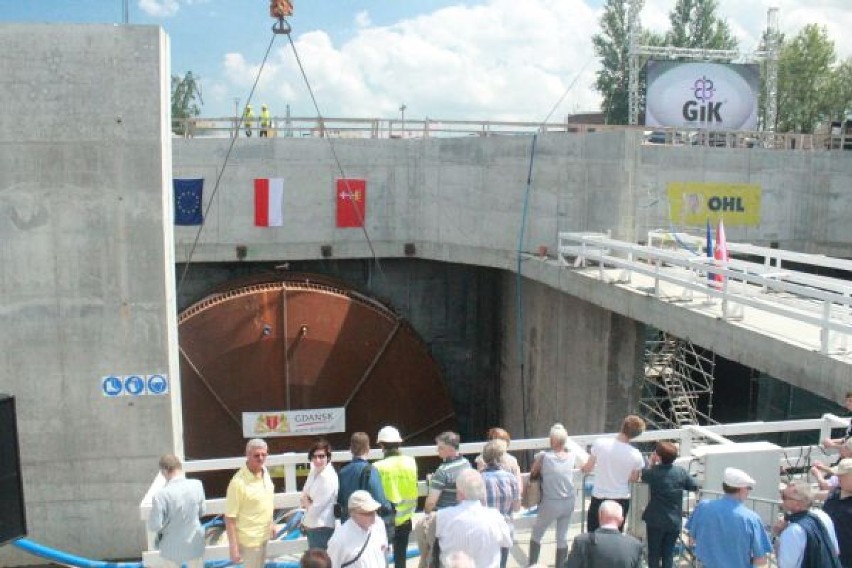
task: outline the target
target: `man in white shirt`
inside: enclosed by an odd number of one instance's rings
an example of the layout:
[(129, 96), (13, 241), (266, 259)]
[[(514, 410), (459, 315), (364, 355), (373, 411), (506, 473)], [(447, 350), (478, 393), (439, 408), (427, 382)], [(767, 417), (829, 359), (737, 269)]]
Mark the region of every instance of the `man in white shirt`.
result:
[[(645, 462), (640, 452), (630, 445), (630, 441), (644, 432), (646, 423), (639, 416), (629, 415), (623, 421), (620, 433), (614, 438), (603, 438), (596, 440), (591, 449), (591, 455), (581, 470), (585, 473), (595, 472), (594, 485), (590, 506), (587, 513), (587, 531), (592, 532), (599, 527), (599, 507), (604, 500), (612, 500), (620, 504), (625, 518), (629, 510), (630, 500), (630, 483), (638, 480)], [(623, 531), (623, 521), (618, 530)]]
[(502, 515), (496, 509), (485, 507), (482, 503), (485, 498), (485, 487), (480, 473), (473, 469), (466, 469), (459, 474), (456, 481), (458, 505), (439, 510), (436, 514), (436, 536), (439, 543), (442, 565), (450, 565), (450, 558), (453, 553), (461, 551), (469, 555), (477, 568), (499, 568), (501, 558), (500, 549), (511, 547), (512, 541), (509, 527)]
[(373, 499), (370, 493), (364, 490), (357, 490), (352, 493), (348, 501), (349, 519), (335, 531), (328, 543), (328, 553), (334, 568), (386, 568), (387, 562), (385, 555), (388, 548), (387, 536), (383, 520), (375, 513), (382, 505)]
[(792, 481), (781, 491), (782, 507), (786, 513), (784, 518), (775, 523), (772, 528), (773, 535), (778, 537), (776, 544), (778, 568), (798, 568), (817, 565), (823, 568), (840, 568), (839, 549), (833, 522), (821, 509), (811, 508), (814, 496), (813, 491), (808, 483), (801, 481)]

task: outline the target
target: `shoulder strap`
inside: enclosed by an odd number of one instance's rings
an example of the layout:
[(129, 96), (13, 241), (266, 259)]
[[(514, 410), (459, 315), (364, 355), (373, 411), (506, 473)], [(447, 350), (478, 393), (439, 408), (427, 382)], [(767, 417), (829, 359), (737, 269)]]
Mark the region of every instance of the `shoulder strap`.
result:
[(364, 543), (359, 551), (356, 556), (352, 559), (342, 564), (341, 563), (341, 568), (345, 568), (353, 564), (359, 560), (371, 538), (372, 530), (370, 530)]
[(368, 464), (362, 469), (360, 476), (359, 485), (359, 489), (364, 490), (368, 490), (370, 477), (373, 467), (370, 463), (366, 463)]

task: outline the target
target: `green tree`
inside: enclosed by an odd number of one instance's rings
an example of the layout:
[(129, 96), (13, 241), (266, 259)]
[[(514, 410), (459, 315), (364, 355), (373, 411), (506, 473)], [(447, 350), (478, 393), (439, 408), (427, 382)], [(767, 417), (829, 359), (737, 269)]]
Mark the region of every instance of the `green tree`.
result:
[(737, 49), (738, 42), (731, 32), (727, 22), (716, 15), (718, 4), (717, 0), (676, 0), (675, 6), (669, 15), (671, 28), (666, 35), (666, 43), (671, 46), (687, 48), (725, 50)]
[(629, 41), (627, 11), (629, 3), (625, 0), (606, 0), (600, 20), (600, 33), (595, 34), (592, 39), (595, 52), (601, 61), (601, 67), (598, 71), (595, 87), (602, 96), (602, 108), (607, 124), (627, 124), (628, 120)]
[(176, 75), (171, 76), (171, 107), (173, 130), (176, 134), (186, 135), (186, 119), (201, 115), (199, 105), (203, 105), (200, 80), (189, 70), (183, 78)]
[[(815, 127), (831, 115), (832, 106), (841, 105), (840, 101), (832, 103), (833, 67), (836, 58), (834, 44), (829, 38), (825, 28), (814, 24), (808, 24), (791, 40), (782, 46), (779, 59), (778, 76), (778, 114), (776, 130), (780, 132), (789, 132), (812, 133)], [(838, 69), (842, 68), (848, 74), (849, 66), (841, 65)]]
[(826, 108), (827, 114), (826, 118), (830, 120), (842, 120), (849, 116), (852, 111), (852, 58), (848, 58), (836, 66), (831, 73), (826, 91)]

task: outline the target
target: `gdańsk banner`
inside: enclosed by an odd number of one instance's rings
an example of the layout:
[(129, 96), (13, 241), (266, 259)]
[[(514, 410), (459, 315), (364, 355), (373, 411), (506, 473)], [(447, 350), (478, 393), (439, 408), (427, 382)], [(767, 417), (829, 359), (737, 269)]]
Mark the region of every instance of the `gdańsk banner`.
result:
[(645, 122), (647, 126), (682, 128), (696, 128), (720, 131), (724, 130), (753, 131), (757, 129), (758, 101), (760, 82), (759, 66), (755, 64), (731, 64), (660, 61), (651, 60), (647, 66), (647, 89)]
[(242, 412), (243, 435), (247, 438), (298, 436), (339, 432), (345, 432), (345, 408), (341, 407), (331, 408), (296, 410), (287, 411), (281, 410), (258, 412)]

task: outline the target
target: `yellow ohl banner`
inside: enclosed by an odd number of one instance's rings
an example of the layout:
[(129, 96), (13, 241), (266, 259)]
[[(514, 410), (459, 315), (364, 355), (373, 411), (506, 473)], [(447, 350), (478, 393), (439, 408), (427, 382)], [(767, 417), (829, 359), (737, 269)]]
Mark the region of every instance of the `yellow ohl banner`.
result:
[(760, 222), (761, 186), (753, 184), (739, 184), (692, 182), (670, 182), (667, 187), (670, 210), (670, 221), (677, 225), (704, 226), (708, 219), (713, 225), (721, 218), (727, 226), (758, 226)]

